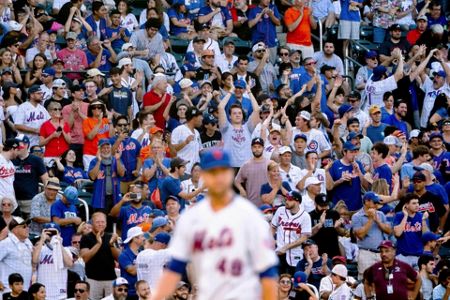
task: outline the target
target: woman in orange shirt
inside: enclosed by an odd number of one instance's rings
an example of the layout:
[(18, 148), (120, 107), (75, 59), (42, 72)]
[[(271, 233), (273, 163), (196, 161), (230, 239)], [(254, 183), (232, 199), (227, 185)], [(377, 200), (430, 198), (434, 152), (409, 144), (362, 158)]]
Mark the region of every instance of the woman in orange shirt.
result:
[(88, 170), (90, 162), (97, 155), (98, 149), (98, 141), (104, 138), (108, 138), (114, 134), (114, 128), (112, 125), (112, 121), (108, 119), (108, 117), (105, 104), (98, 100), (91, 103), (88, 108), (88, 113), (87, 118), (83, 120), (82, 126), (85, 139), (83, 150), (83, 164), (86, 171)]

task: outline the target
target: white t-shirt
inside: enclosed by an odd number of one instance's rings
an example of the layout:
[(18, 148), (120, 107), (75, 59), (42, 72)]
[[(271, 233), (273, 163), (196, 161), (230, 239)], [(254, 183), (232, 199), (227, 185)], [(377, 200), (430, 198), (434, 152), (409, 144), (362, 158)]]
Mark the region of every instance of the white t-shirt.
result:
[(307, 212), (308, 213), (309, 213), (315, 209), (315, 199), (313, 199), (307, 194), (309, 193), (305, 193), (305, 195), (302, 195), (302, 197), (301, 208)]
[[(140, 143), (142, 147), (148, 146), (150, 143), (150, 133), (148, 132), (146, 133), (145, 133)], [(138, 128), (132, 132), (131, 137), (137, 140), (141, 135), (143, 133), (143, 129), (142, 128)]]
[[(276, 229), (276, 249), (280, 249), (286, 245), (296, 241), (301, 238), (302, 235), (311, 235), (311, 219), (309, 214), (305, 210), (301, 208), (296, 214), (292, 215), (290, 211), (283, 206), (277, 209), (271, 223), (272, 227)], [(290, 249), (286, 252), (286, 257), (287, 263), (291, 266), (296, 266), (299, 261), (303, 258), (303, 250), (301, 246)]]
[(365, 106), (364, 110), (372, 105), (377, 105), (381, 107), (383, 104), (383, 96), (385, 92), (391, 91), (397, 89), (397, 83), (393, 75), (383, 80), (374, 82), (372, 80), (372, 75), (366, 83), (365, 89), (365, 93), (368, 100), (364, 102)]
[[(51, 118), (46, 109), (40, 103), (35, 107), (28, 101), (21, 104), (18, 108), (13, 117), (15, 124), (24, 125), (32, 128), (39, 129), (44, 122)], [(34, 146), (39, 144), (39, 134), (32, 134), (28, 132), (18, 132), (28, 136), (30, 141), (30, 147)]]
[(303, 132), (299, 129), (295, 127), (295, 128), (292, 129), (292, 139), (291, 144), (293, 148), (295, 146), (294, 142), (295, 136), (299, 134), (303, 134), (306, 135), (307, 139), (307, 147), (305, 151), (305, 153), (309, 151), (314, 151), (318, 154), (328, 150), (331, 150), (331, 146), (324, 134), (320, 130), (316, 129), (312, 129), (311, 128), (309, 132)]
[(15, 177), (15, 168), (13, 164), (10, 160), (6, 160), (4, 156), (0, 153), (0, 197), (2, 198), (6, 196), (14, 201), (15, 201), (15, 193), (13, 185)]
[[(326, 193), (326, 179), (325, 170), (321, 168), (316, 168), (315, 172), (311, 175), (317, 178), (321, 181), (322, 181), (320, 194), (321, 193), (327, 194)], [(304, 178), (308, 172), (308, 170), (306, 169), (302, 169), (300, 173), (300, 180)], [(302, 195), (305, 195), (306, 193), (306, 189), (300, 191)]]
[[(208, 38), (208, 39), (204, 45), (204, 50), (209, 49), (214, 51), (215, 55), (215, 64), (218, 65), (220, 60), (221, 52), (218, 42), (210, 38)], [(193, 43), (193, 41), (191, 41), (188, 46), (187, 51), (188, 52), (194, 52)]]
[(433, 86), (433, 82), (427, 75), (425, 80), (421, 86), (421, 88), (425, 93), (424, 101), (421, 112), (420, 123), (420, 127), (427, 127), (427, 124), (430, 118), (430, 114), (435, 102), (436, 97), (441, 93), (445, 93), (448, 96), (450, 96), (450, 87), (446, 81), (443, 86), (439, 89), (435, 90)]
[(222, 72), (228, 72), (233, 68), (234, 64), (237, 60), (237, 56), (233, 55), (232, 58), (231, 62), (230, 62), (226, 59), (225, 54), (221, 54), (218, 58), (215, 58), (215, 62)]
[(294, 165), (292, 163), (288, 172), (284, 171), (281, 167), (279, 169), (282, 180), (288, 182), (292, 190), (298, 190), (297, 187), (298, 182), (301, 180), (301, 169)]
[(155, 289), (162, 274), (164, 265), (168, 262), (170, 258), (168, 249), (160, 250), (146, 249), (139, 253), (136, 259), (137, 272), (137, 276), (138, 280), (146, 280), (151, 288), (151, 289)]
[(328, 300), (350, 300), (352, 295), (352, 293), (350, 287), (345, 283), (343, 283), (343, 284), (332, 292), (329, 297)]
[(198, 203), (181, 215), (176, 227), (169, 249), (175, 260), (192, 263), (193, 272), (198, 284), (198, 300), (215, 299), (261, 299), (261, 290), (259, 274), (278, 264), (278, 260), (273, 249), (273, 240), (268, 223), (264, 219), (262, 215), (250, 201), (239, 196), (235, 196), (233, 200), (225, 207), (218, 211), (213, 211), (209, 199), (207, 198)]
[(134, 14), (130, 13), (126, 15), (128, 16), (122, 17), (121, 15), (121, 22), (120, 26), (123, 27), (125, 27), (130, 33), (134, 31), (134, 29), (139, 27), (138, 21), (137, 20)]
[(186, 166), (186, 173), (190, 174), (192, 167), (195, 163), (200, 161), (200, 152), (202, 149), (202, 144), (199, 133), (195, 128), (193, 132), (186, 124), (177, 127), (172, 131), (171, 140), (171, 144), (179, 144), (185, 141), (189, 136), (194, 135), (193, 141), (191, 141), (180, 150), (177, 152), (177, 156), (189, 162)]

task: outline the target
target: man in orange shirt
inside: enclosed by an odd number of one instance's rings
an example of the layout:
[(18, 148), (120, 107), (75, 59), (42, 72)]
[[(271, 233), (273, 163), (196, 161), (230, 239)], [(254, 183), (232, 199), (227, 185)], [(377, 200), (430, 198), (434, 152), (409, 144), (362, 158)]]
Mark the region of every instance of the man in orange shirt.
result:
[(303, 58), (312, 57), (314, 53), (314, 50), (311, 38), (311, 29), (316, 29), (317, 23), (312, 14), (310, 9), (304, 5), (304, 0), (294, 0), (294, 5), (288, 9), (286, 11), (284, 18), (288, 31), (287, 36), (287, 46), (292, 50), (301, 50)]

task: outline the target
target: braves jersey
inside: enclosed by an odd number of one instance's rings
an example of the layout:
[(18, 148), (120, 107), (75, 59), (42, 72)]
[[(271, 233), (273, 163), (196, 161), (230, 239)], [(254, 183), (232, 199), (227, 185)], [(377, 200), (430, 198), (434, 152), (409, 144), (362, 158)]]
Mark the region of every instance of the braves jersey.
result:
[(278, 264), (277, 257), (273, 248), (273, 241), (268, 224), (263, 218), (262, 214), (257, 210), (250, 201), (236, 195), (226, 207), (218, 211), (212, 211), (209, 199), (203, 200), (181, 215), (175, 230), (170, 246), (170, 252), (174, 260), (186, 262), (191, 261), (195, 278), (198, 278), (198, 300), (213, 299), (261, 299), (261, 291), (259, 274)]
[(13, 183), (14, 183), (15, 175), (15, 167), (11, 161), (7, 161), (4, 157), (4, 156), (0, 154), (0, 197), (4, 197), (6, 196), (14, 201), (15, 201), (15, 193)]
[[(286, 245), (294, 242), (301, 238), (302, 235), (311, 235), (311, 219), (309, 214), (305, 210), (301, 208), (294, 216), (286, 207), (282, 206), (277, 209), (272, 219), (272, 227), (276, 229), (276, 246), (278, 250)], [(286, 261), (291, 266), (296, 266), (299, 261), (303, 258), (303, 250), (300, 245), (298, 247), (290, 249), (286, 252)]]
[[(13, 115), (14, 123), (20, 125), (24, 125), (35, 129), (39, 129), (44, 122), (51, 118), (50, 117), (46, 109), (40, 103), (35, 107), (28, 101), (21, 104)], [(21, 133), (27, 135), (30, 141), (30, 147), (34, 146), (39, 144), (39, 134), (32, 134), (28, 132), (23, 132), (19, 131), (18, 133)]]

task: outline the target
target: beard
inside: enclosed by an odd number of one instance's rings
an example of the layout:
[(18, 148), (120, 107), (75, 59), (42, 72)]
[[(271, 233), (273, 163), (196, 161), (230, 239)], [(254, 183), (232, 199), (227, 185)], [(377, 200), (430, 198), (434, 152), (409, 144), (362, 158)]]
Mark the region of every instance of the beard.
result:
[(259, 158), (263, 155), (263, 151), (259, 152), (255, 151), (252, 151), (252, 153), (255, 158)]

